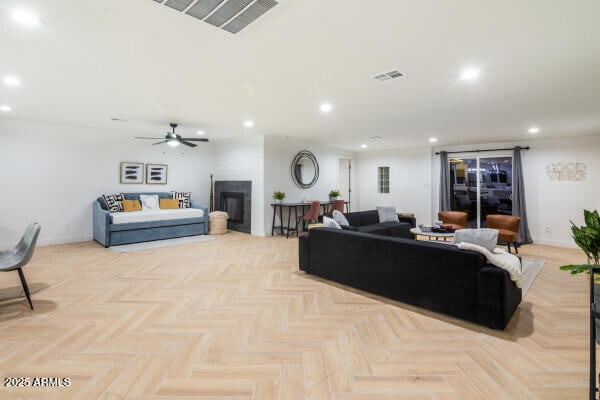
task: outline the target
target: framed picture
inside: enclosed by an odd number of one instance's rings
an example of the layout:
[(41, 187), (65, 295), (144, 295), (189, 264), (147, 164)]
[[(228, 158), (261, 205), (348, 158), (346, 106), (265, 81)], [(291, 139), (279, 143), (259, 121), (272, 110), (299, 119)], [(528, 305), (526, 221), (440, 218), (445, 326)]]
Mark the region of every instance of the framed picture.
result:
[(167, 178), (168, 166), (164, 164), (146, 164), (146, 184), (167, 184)]
[(126, 162), (120, 162), (120, 184), (143, 184), (144, 167), (144, 163)]

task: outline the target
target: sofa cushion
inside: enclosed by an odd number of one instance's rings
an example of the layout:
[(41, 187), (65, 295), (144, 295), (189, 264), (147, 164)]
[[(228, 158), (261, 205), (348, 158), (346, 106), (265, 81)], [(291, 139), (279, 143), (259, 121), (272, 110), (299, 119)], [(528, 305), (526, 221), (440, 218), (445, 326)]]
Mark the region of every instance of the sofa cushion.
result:
[(338, 229), (342, 229), (342, 228), (335, 219), (327, 217), (328, 216), (323, 216), (323, 226), (325, 227)]
[(374, 234), (378, 235), (389, 236), (389, 229), (385, 224), (381, 224), (377, 224), (367, 225), (358, 227), (358, 232), (365, 233)]
[(346, 218), (343, 213), (342, 213), (338, 210), (334, 210), (332, 214), (333, 219), (341, 226), (348, 226), (350, 225), (348, 220)]
[(388, 230), (389, 236), (395, 237), (399, 237), (409, 239), (414, 238), (410, 231), (411, 227), (410, 223), (402, 222), (385, 222), (378, 224), (384, 227)]
[(190, 208), (191, 204), (190, 198), (191, 196), (191, 192), (181, 192), (171, 191), (171, 197), (174, 199), (178, 199), (179, 201), (179, 208)]
[(494, 229), (484, 229), (461, 229), (456, 231), (454, 238), (452, 242), (456, 244), (463, 242), (465, 242), (478, 245), (483, 247), (489, 251), (493, 251), (495, 249), (498, 239), (498, 230)]
[(142, 210), (155, 210), (159, 209), (159, 199), (158, 195), (140, 195), (140, 201), (142, 206)]
[(141, 205), (139, 200), (130, 200), (124, 199), (122, 202), (124, 211), (126, 212), (141, 211), (142, 209)]
[(368, 211), (353, 212), (344, 214), (348, 221), (350, 226), (359, 226), (370, 225), (379, 223), (379, 218), (378, 214), (376, 210), (370, 210)]
[(384, 206), (378, 206), (380, 207), (376, 207), (379, 219), (379, 222), (399, 222), (398, 216), (396, 212), (396, 208), (394, 207), (388, 206), (382, 207)]
[(187, 209), (169, 209), (163, 210), (159, 209), (153, 210), (144, 210), (135, 212), (123, 213), (110, 213), (112, 225), (157, 221), (176, 221), (189, 218), (205, 218), (204, 211), (200, 209), (191, 208)]
[(122, 202), (124, 199), (124, 194), (122, 193), (117, 193), (119, 194), (103, 195), (102, 194), (102, 199), (103, 199), (107, 207), (109, 212), (119, 212), (123, 211), (123, 206)]
[(179, 200), (177, 199), (159, 199), (159, 205), (161, 209), (176, 209), (180, 208), (179, 205)]

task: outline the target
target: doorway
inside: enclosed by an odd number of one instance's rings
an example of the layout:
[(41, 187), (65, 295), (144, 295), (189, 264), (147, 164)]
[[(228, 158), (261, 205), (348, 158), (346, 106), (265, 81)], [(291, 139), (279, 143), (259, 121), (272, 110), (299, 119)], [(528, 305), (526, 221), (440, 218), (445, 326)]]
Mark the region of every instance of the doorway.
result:
[(490, 214), (503, 214), (512, 215), (512, 156), (507, 156), (494, 157), (456, 158), (449, 159), (451, 187), (450, 189), (451, 211), (462, 211), (468, 213), (468, 228), (479, 228), (485, 226), (486, 216)]
[(340, 195), (346, 200), (348, 201), (347, 210), (349, 211), (351, 210), (351, 206), (350, 202), (351, 198), (351, 159), (339, 159), (339, 165), (338, 169), (339, 173), (338, 182), (338, 190), (340, 191)]

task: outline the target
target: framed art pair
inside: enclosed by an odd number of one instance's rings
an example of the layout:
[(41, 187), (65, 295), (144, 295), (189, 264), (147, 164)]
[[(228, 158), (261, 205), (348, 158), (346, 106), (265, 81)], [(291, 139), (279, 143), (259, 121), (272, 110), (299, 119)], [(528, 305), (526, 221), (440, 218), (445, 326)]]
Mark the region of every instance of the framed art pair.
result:
[(145, 176), (145, 184), (167, 184), (167, 180), (168, 166), (165, 164), (149, 164), (130, 162), (120, 162), (120, 184), (143, 184)]

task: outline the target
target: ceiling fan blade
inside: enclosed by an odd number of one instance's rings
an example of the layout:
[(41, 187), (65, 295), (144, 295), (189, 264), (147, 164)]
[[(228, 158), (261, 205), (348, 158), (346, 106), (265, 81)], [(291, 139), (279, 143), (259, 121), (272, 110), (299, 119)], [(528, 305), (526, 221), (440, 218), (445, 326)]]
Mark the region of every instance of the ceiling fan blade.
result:
[(209, 142), (209, 139), (205, 138), (180, 138), (183, 140), (192, 141), (205, 142)]
[(195, 144), (182, 139), (180, 139), (180, 143), (181, 143), (190, 147), (196, 147), (197, 145)]
[(158, 142), (152, 144), (155, 145), (166, 143), (169, 141), (167, 140), (163, 140), (165, 141), (162, 141)]
[(151, 139), (155, 140), (164, 139), (163, 137), (159, 138), (153, 137), (134, 137), (137, 139)]

